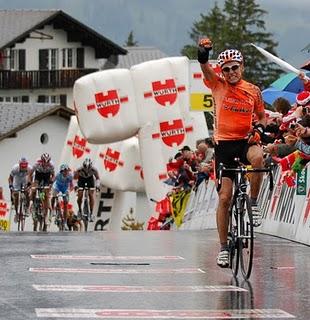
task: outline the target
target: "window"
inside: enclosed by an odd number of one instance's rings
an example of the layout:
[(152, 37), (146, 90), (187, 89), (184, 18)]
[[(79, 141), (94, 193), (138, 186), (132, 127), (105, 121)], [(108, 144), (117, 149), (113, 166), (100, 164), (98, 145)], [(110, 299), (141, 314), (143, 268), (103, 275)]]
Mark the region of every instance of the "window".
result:
[(40, 49), (39, 52), (39, 69), (42, 70), (54, 70), (58, 69), (58, 49)]
[(39, 95), (37, 101), (39, 103), (45, 103), (60, 104), (62, 95), (54, 95), (50, 96), (46, 95)]
[(48, 134), (44, 133), (40, 136), (40, 140), (41, 144), (47, 144), (49, 139)]
[(24, 103), (29, 103), (29, 96), (22, 96), (21, 98), (21, 102)]
[(71, 48), (65, 48), (63, 49), (62, 50), (62, 67), (65, 68), (72, 68), (74, 65), (75, 59), (74, 50)]
[(4, 100), (4, 99), (1, 95), (0, 97), (0, 102), (3, 102)]
[(11, 102), (11, 97), (5, 97), (5, 102)]
[(37, 101), (39, 103), (48, 103), (49, 101), (48, 96), (43, 95), (39, 95)]
[(25, 50), (23, 49), (18, 49), (20, 50), (12, 49), (14, 50), (10, 50), (10, 69), (13, 70), (25, 70), (26, 63), (26, 59)]

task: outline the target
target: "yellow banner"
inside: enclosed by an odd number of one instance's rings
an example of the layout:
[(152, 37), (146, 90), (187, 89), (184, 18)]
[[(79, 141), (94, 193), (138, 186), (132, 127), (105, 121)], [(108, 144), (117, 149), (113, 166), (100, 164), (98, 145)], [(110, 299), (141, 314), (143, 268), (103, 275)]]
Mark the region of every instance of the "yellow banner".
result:
[(0, 219), (0, 230), (5, 231), (9, 231), (10, 229), (10, 221), (2, 219)]
[(190, 110), (193, 111), (197, 111), (210, 112), (214, 110), (214, 103), (213, 98), (211, 94), (197, 93), (191, 93), (190, 100)]

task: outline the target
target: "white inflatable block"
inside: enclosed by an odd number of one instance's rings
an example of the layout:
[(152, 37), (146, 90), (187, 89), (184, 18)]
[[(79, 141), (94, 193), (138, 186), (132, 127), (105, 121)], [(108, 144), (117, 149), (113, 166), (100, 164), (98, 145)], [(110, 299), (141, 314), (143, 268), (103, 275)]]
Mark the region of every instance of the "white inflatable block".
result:
[(130, 71), (126, 69), (112, 69), (93, 73), (80, 78), (75, 82), (73, 90), (74, 103), (79, 122), (80, 128), (83, 134), (91, 144), (104, 144), (122, 140), (134, 136), (137, 132), (139, 127), (138, 122), (137, 113), (134, 90)]
[(111, 144), (99, 146), (98, 151), (96, 165), (100, 172), (101, 183), (110, 188), (123, 191), (131, 191), (142, 192), (145, 190), (142, 172), (142, 168), (140, 158), (138, 139), (135, 136), (129, 139)]
[(175, 154), (185, 145), (187, 145), (193, 150), (195, 150), (195, 144), (193, 124), (192, 119), (175, 119), (171, 121), (166, 121), (156, 124), (148, 123), (139, 130), (139, 139), (140, 149), (146, 192), (149, 199), (160, 200), (173, 188), (163, 182), (168, 179), (167, 170), (167, 166), (171, 158), (174, 158)]
[(189, 60), (187, 57), (184, 56), (180, 57), (170, 57), (162, 59), (162, 61), (167, 61), (170, 63), (176, 84), (182, 84), (183, 88), (182, 94), (178, 94), (177, 97), (179, 103), (179, 107), (183, 116), (187, 117), (189, 116), (190, 96), (190, 70), (189, 72), (190, 65)]
[[(188, 108), (184, 109), (184, 103), (181, 103), (179, 97), (184, 96), (188, 99), (188, 85), (176, 80), (176, 76), (174, 72), (175, 68), (172, 67), (172, 63), (165, 59), (160, 59), (141, 63), (130, 68), (135, 90), (139, 122), (141, 127), (149, 122), (158, 122), (178, 118), (186, 117), (188, 114)], [(185, 64), (183, 66), (185, 69)]]
[(190, 116), (193, 120), (194, 134), (194, 138), (196, 141), (202, 139), (209, 137), (209, 133), (206, 121), (205, 116), (203, 112), (193, 111), (194, 112), (190, 112)]
[[(72, 116), (70, 122), (66, 139), (65, 140), (63, 148), (60, 159), (59, 164), (60, 165), (64, 163), (68, 164), (72, 171), (80, 167), (87, 156), (93, 160), (94, 160), (97, 154), (98, 146), (89, 143), (82, 134), (79, 128), (76, 116)], [(58, 168), (55, 169), (58, 170)]]

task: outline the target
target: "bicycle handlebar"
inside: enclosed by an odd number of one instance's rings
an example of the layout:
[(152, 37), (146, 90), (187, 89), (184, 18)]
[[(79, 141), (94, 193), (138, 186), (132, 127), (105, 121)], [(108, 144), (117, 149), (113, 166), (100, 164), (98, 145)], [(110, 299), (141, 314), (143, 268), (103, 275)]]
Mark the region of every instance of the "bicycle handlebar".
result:
[(243, 165), (239, 165), (238, 167), (234, 168), (226, 168), (223, 163), (220, 163), (219, 166), (219, 171), (218, 169), (219, 175), (218, 180), (217, 191), (220, 191), (222, 183), (222, 176), (223, 172), (233, 172), (237, 173), (239, 172), (243, 174), (243, 175), (247, 173), (260, 173), (264, 172), (269, 174), (269, 190), (272, 191), (274, 187), (273, 176), (272, 167), (258, 168), (249, 168)]

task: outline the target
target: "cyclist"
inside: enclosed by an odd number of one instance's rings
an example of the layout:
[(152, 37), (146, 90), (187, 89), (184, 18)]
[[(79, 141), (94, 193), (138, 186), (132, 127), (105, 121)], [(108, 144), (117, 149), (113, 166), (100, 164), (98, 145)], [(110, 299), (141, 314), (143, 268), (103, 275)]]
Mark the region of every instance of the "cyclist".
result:
[(36, 190), (39, 186), (44, 188), (45, 195), (44, 199), (43, 208), (44, 220), (45, 222), (47, 217), (49, 206), (50, 206), (49, 201), (49, 197), (50, 187), (54, 179), (55, 172), (54, 165), (49, 154), (47, 153), (43, 153), (33, 166), (31, 172), (30, 170), (29, 179), (31, 181), (33, 181), (32, 187), (31, 199), (34, 204), (35, 194), (36, 196)]
[[(56, 175), (55, 180), (52, 186), (52, 192), (53, 200), (56, 199), (58, 194), (61, 193), (63, 198), (63, 204), (64, 223), (66, 229), (67, 221), (67, 213), (68, 209), (67, 205), (69, 201), (69, 192), (73, 190), (73, 177), (70, 171), (71, 171), (68, 165), (63, 163), (60, 167), (60, 172)], [(52, 203), (52, 207), (54, 210), (54, 203)]]
[[(198, 60), (207, 83), (211, 89), (215, 104), (214, 127), (215, 151), (215, 162), (216, 170), (221, 162), (228, 167), (235, 167), (237, 164), (234, 159), (238, 158), (245, 164), (251, 164), (253, 168), (263, 168), (263, 153), (262, 149), (259, 145), (260, 135), (263, 134), (266, 123), (264, 105), (260, 89), (256, 86), (250, 83), (245, 81), (242, 77), (244, 69), (243, 57), (240, 51), (233, 49), (229, 49), (220, 53), (217, 60), (218, 65), (221, 69), (222, 77), (218, 76), (208, 63), (209, 53), (212, 49), (212, 41), (206, 38), (201, 40), (198, 45)], [(221, 188), (219, 192), (219, 203), (216, 214), (217, 216), (217, 225), (220, 243), (220, 251), (217, 258), (217, 264), (221, 267), (229, 267), (229, 250), (227, 242), (229, 218), (229, 208), (231, 201), (234, 175), (228, 173), (224, 173)], [(258, 226), (261, 222), (261, 214), (257, 204), (257, 199), (262, 179), (262, 173), (254, 173), (250, 180), (251, 194), (250, 193), (253, 215), (254, 226)], [(252, 114), (256, 115), (257, 123), (253, 128), (252, 124)]]
[(78, 190), (77, 202), (79, 211), (79, 218), (82, 212), (81, 208), (84, 189), (83, 191), (82, 188), (89, 187), (89, 194), (90, 216), (90, 222), (93, 222), (93, 218), (94, 196), (94, 189), (96, 186), (96, 190), (99, 190), (100, 186), (99, 174), (97, 169), (93, 165), (92, 160), (86, 157), (81, 167), (78, 168), (74, 173), (74, 179), (77, 179), (77, 189), (81, 188), (81, 190)]
[(10, 191), (12, 196), (16, 214), (15, 213), (14, 221), (17, 221), (17, 212), (19, 205), (19, 191), (23, 187), (25, 188), (26, 204), (26, 210), (25, 215), (28, 215), (29, 205), (29, 188), (31, 184), (29, 178), (29, 174), (31, 170), (31, 167), (25, 157), (22, 157), (17, 164), (14, 165), (11, 171), (8, 179)]

